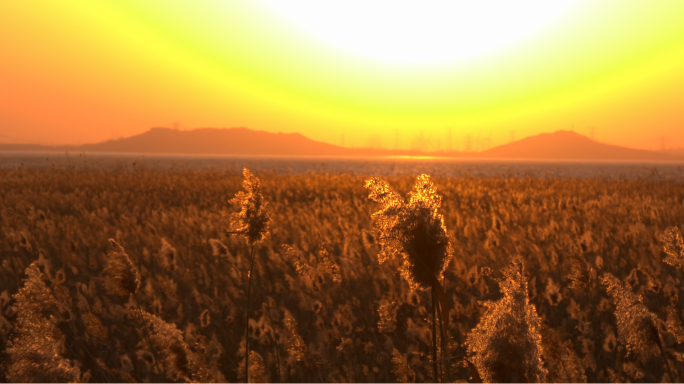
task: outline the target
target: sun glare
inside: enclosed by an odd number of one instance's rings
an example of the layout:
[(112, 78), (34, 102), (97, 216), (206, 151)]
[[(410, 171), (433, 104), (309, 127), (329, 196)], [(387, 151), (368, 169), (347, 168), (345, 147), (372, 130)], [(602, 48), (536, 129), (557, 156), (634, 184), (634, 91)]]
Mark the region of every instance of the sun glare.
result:
[(500, 0), (470, 1), (466, 0), (436, 1), (378, 1), (350, 0), (338, 1), (302, 0), (283, 1), (277, 0), (261, 0), (288, 21), (327, 44), (357, 55), (388, 63), (414, 65), (431, 65), (463, 60), (495, 51), (540, 31), (563, 15), (577, 0), (520, 0), (516, 1)]

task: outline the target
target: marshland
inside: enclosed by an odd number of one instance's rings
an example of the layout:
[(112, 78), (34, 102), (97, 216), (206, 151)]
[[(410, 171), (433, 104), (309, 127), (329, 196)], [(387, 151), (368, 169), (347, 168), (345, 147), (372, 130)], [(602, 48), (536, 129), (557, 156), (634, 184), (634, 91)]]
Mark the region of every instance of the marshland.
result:
[(0, 381), (179, 382), (249, 382), (449, 382), (500, 381), (573, 382), (678, 382), (684, 377), (684, 306), (679, 300), (683, 280), (684, 244), (679, 230), (684, 224), (684, 184), (680, 177), (648, 171), (631, 177), (540, 175), (505, 170), (474, 175), (468, 172), (367, 173), (321, 167), (311, 172), (283, 172), (251, 166), (251, 172), (234, 167), (142, 167), (140, 162), (108, 167), (87, 166), (73, 156), (70, 161), (46, 166), (7, 166), (0, 170)]

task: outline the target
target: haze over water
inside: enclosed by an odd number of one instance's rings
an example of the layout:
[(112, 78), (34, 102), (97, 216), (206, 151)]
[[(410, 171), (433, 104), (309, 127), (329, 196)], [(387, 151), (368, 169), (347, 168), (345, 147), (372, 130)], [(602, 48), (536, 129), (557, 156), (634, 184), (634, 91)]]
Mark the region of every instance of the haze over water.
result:
[(372, 175), (409, 175), (425, 173), (434, 175), (457, 176), (475, 176), (510, 175), (544, 177), (605, 177), (622, 179), (649, 178), (674, 179), (684, 181), (684, 164), (676, 162), (592, 161), (558, 161), (474, 159), (418, 158), (347, 158), (244, 156), (230, 156), (103, 154), (94, 154), (30, 152), (0, 152), (0, 169), (41, 168), (67, 169), (71, 167), (78, 170), (117, 169), (132, 171), (137, 170), (177, 170), (181, 169), (196, 170), (220, 169), (239, 172), (245, 167), (255, 170), (268, 170), (279, 174), (315, 172), (348, 172)]

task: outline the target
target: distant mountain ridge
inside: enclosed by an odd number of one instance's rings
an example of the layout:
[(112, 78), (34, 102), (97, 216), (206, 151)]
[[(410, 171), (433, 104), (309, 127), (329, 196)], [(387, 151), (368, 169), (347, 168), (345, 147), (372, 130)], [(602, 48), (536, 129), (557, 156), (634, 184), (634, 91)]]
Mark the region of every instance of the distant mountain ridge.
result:
[(647, 161), (683, 161), (684, 156), (676, 152), (637, 150), (598, 142), (571, 131), (558, 131), (529, 137), (480, 152), (425, 152), (417, 150), (399, 150), (347, 148), (312, 140), (298, 133), (273, 133), (242, 128), (202, 128), (186, 131), (167, 128), (153, 128), (139, 135), (99, 143), (76, 146), (47, 146), (20, 144), (0, 144), (0, 151), (60, 151), (151, 154), (186, 154), (272, 156), (412, 156), (463, 157), (497, 159), (570, 160), (624, 160)]
[(158, 154), (163, 153), (190, 154), (220, 154), (243, 155), (283, 155), (287, 156), (300, 155), (310, 156), (321, 155), (345, 155), (345, 148), (312, 140), (298, 133), (272, 133), (264, 131), (257, 131), (244, 128), (219, 129), (213, 128), (203, 128), (187, 131), (183, 131), (167, 128), (153, 128), (149, 131), (132, 137), (119, 139), (96, 144), (84, 145), (80, 147), (83, 151), (95, 152), (144, 153)]
[(496, 147), (480, 152), (478, 156), (487, 158), (516, 159), (591, 160), (638, 160), (661, 161), (676, 160), (677, 156), (667, 153), (645, 150), (632, 149), (598, 142), (584, 136), (571, 131), (562, 130), (551, 133), (545, 133), (529, 137), (507, 144)]

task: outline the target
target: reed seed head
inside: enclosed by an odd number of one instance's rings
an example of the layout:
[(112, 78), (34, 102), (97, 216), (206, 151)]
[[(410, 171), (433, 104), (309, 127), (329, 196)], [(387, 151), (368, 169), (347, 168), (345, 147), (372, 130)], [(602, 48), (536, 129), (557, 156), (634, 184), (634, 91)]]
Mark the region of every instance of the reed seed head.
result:
[(285, 348), (292, 363), (295, 361), (303, 361), (307, 350), (307, 346), (297, 329), (298, 327), (297, 322), (291, 314), (286, 310), (283, 321), (286, 333), (286, 344)]
[(677, 268), (684, 269), (684, 240), (678, 227), (671, 227), (658, 237), (663, 244), (664, 252), (668, 255), (663, 261), (668, 264)]
[(564, 341), (559, 332), (544, 325), (542, 332), (542, 344), (544, 348), (544, 359), (549, 372), (547, 378), (548, 382), (564, 382), (587, 383), (587, 378), (585, 372), (580, 360), (574, 350), (573, 344), (571, 340)]
[(302, 258), (300, 254), (296, 249), (289, 245), (283, 243), (282, 248), (285, 256), (288, 260), (292, 262), (297, 272), (300, 276), (310, 276), (310, 266)]
[(555, 284), (552, 278), (548, 278), (547, 281), (545, 296), (550, 305), (557, 306), (561, 302), (563, 298), (559, 286)]
[(466, 342), (469, 359), (476, 367), (484, 382), (543, 382), (547, 373), (542, 363), (541, 322), (534, 306), (529, 304), (527, 284), (521, 259), (518, 255), (512, 260), (512, 264), (503, 271), (504, 279), (499, 284), (504, 297), (498, 301), (484, 303), (488, 308), (480, 323), (468, 334)]
[(216, 257), (229, 255), (229, 252), (227, 247), (220, 240), (216, 239), (209, 239), (208, 243), (209, 243), (212, 248), (212, 255)]
[(568, 255), (571, 265), (570, 273), (568, 274), (568, 278), (570, 281), (569, 287), (573, 289), (579, 289), (587, 287), (591, 281), (592, 277), (594, 274), (594, 270), (584, 258), (584, 256), (576, 249), (571, 249)]
[(651, 349), (659, 344), (660, 339), (656, 324), (657, 319), (654, 314), (649, 311), (643, 303), (641, 297), (631, 292), (618, 278), (611, 274), (606, 272), (602, 276), (601, 280), (608, 293), (612, 298), (615, 308), (615, 314), (619, 339), (625, 344), (628, 352), (635, 352), (641, 354), (641, 356), (647, 356)]
[[(262, 356), (257, 352), (253, 350), (249, 350), (249, 383), (264, 383), (271, 382), (267, 374), (267, 369), (264, 363)], [(244, 358), (243, 360), (242, 358), (236, 370), (238, 374), (238, 380), (244, 380), (245, 364)], [(244, 355), (244, 348), (241, 349)]]
[(320, 258), (323, 270), (332, 276), (334, 282), (341, 282), (342, 279), (340, 271), (340, 267), (333, 261), (329, 251), (324, 244), (318, 253)]
[(271, 221), (269, 212), (267, 209), (267, 203), (262, 196), (260, 180), (256, 177), (245, 167), (243, 170), (244, 179), (243, 184), (244, 191), (240, 191), (236, 195), (230, 202), (241, 207), (240, 212), (231, 214), (230, 221), (230, 230), (225, 232), (228, 234), (241, 234), (246, 238), (249, 244), (254, 244), (263, 240), (267, 234), (269, 225)]
[(105, 267), (102, 272), (103, 276), (103, 284), (105, 289), (111, 294), (122, 296), (126, 296), (136, 293), (140, 285), (140, 278), (138, 270), (133, 264), (123, 248), (113, 239), (109, 239), (110, 246), (110, 250), (107, 256)]
[(9, 382), (80, 382), (82, 377), (80, 369), (74, 362), (63, 355), (65, 349), (63, 332), (57, 327), (54, 311), (56, 300), (44, 281), (44, 275), (34, 261), (26, 270), (27, 277), (24, 281), (24, 286), (13, 296), (15, 301), (14, 307), (17, 315), (13, 330), (13, 335), (6, 348), (7, 363), (0, 366)]
[(159, 356), (159, 363), (162, 364), (167, 378), (174, 380), (189, 380), (196, 371), (197, 367), (189, 349), (183, 338), (182, 332), (173, 324), (169, 324), (160, 318), (145, 311), (142, 312), (144, 321), (150, 333), (150, 338), (154, 348), (150, 348), (149, 343), (146, 338), (138, 345), (145, 349), (154, 350), (161, 354)]
[(437, 193), (429, 175), (421, 174), (417, 179), (407, 204), (386, 182), (376, 178), (366, 180), (365, 187), (370, 190), (369, 198), (381, 204), (381, 209), (372, 215), (377, 242), (382, 247), (378, 256), (380, 263), (392, 258), (401, 258), (400, 270), (403, 277), (408, 281), (411, 288), (430, 288), (434, 279), (429, 274), (440, 278), (452, 255), (451, 243), (446, 230), (443, 216), (437, 212), (441, 204), (441, 197)]
[(398, 304), (394, 301), (384, 299), (380, 301), (377, 312), (378, 312), (378, 330), (383, 333), (392, 333), (395, 329), (396, 317), (398, 308)]
[(204, 328), (208, 327), (211, 323), (211, 317), (210, 313), (208, 309), (205, 309), (200, 315), (200, 323), (202, 327), (203, 328)]
[(165, 238), (161, 238), (161, 242), (162, 244), (159, 253), (160, 260), (163, 267), (168, 270), (176, 270), (178, 252)]

